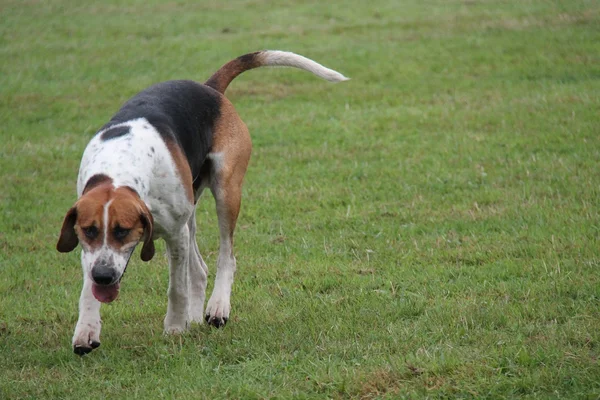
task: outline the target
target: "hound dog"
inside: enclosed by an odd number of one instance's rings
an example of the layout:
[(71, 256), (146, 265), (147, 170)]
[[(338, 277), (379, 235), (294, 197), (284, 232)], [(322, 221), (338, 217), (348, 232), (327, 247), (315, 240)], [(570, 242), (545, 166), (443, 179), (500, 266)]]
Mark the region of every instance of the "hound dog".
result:
[[(174, 80), (153, 85), (131, 98), (94, 136), (84, 151), (77, 181), (78, 200), (65, 216), (57, 246), (58, 252), (71, 252), (80, 242), (82, 249), (83, 286), (79, 302), (79, 316), (72, 342), (74, 352), (80, 355), (88, 353), (100, 345), (100, 305), (117, 299), (121, 280), (136, 244), (143, 243), (140, 254), (143, 261), (149, 261), (155, 253), (154, 240), (161, 238), (165, 239), (169, 264), (168, 306), (164, 324), (165, 333), (178, 333), (186, 330), (191, 322), (202, 323), (203, 318), (212, 326), (223, 327), (230, 316), (230, 297), (236, 264), (233, 249), (233, 236), (240, 207), (242, 183), (251, 153), (251, 140), (247, 128), (224, 93), (231, 81), (245, 71), (262, 66), (285, 66), (303, 69), (332, 82), (343, 81), (346, 77), (307, 58), (290, 52), (274, 51), (261, 51), (244, 55), (227, 63), (203, 84), (187, 80)], [(198, 249), (196, 241), (195, 205), (205, 188), (209, 188), (215, 198), (220, 236), (220, 245), (214, 289), (204, 311), (204, 306), (208, 269)]]

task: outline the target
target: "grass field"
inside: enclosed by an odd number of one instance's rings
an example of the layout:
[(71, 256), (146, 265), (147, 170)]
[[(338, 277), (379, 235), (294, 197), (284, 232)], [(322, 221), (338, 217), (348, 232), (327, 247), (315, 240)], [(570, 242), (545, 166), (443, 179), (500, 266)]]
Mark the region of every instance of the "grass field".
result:
[[(409, 0), (276, 2), (272, 1), (53, 1), (49, 2), (1, 0), (0, 11), (0, 399), (117, 398), (600, 398), (600, 4), (596, 1)], [(134, 255), (117, 302), (103, 307), (102, 347), (82, 358), (73, 354), (70, 343), (76, 319), (81, 276), (78, 251), (64, 255), (54, 250), (62, 219), (75, 200), (75, 183), (80, 157), (87, 142), (130, 95), (155, 82), (183, 77), (203, 81), (226, 61), (259, 48), (289, 50), (308, 56), (353, 78), (335, 86), (299, 70), (263, 69), (246, 73), (234, 81), (227, 93), (252, 133), (254, 147), (236, 239), (238, 267), (232, 300), (232, 318), (223, 331), (197, 325), (182, 336), (162, 336), (168, 274), (162, 241), (153, 262), (143, 263)], [(214, 277), (218, 245), (214, 200), (206, 194), (198, 208), (199, 244)]]

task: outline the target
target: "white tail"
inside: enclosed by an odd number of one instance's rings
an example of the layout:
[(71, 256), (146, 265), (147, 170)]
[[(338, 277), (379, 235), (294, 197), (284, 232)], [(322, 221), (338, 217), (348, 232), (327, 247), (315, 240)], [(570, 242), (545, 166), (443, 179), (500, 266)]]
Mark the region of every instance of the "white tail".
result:
[(206, 85), (212, 87), (223, 94), (231, 81), (240, 74), (248, 70), (260, 67), (269, 66), (294, 67), (308, 71), (322, 78), (331, 82), (336, 82), (345, 81), (349, 79), (343, 75), (316, 62), (300, 55), (290, 52), (267, 50), (243, 55), (229, 62), (222, 67), (205, 82)]
[(290, 52), (272, 50), (260, 52), (259, 59), (264, 66), (275, 66), (294, 67), (308, 71), (322, 78), (331, 82), (337, 82), (349, 80), (347, 77), (312, 60), (300, 55)]

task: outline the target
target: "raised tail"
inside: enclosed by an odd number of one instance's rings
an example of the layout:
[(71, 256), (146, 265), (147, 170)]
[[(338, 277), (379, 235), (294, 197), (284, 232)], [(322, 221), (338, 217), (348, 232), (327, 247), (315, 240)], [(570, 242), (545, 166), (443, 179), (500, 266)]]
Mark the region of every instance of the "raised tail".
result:
[(223, 66), (206, 81), (205, 85), (209, 86), (223, 94), (228, 86), (237, 76), (246, 71), (252, 69), (265, 66), (277, 66), (294, 67), (308, 71), (322, 78), (331, 82), (338, 82), (348, 80), (349, 78), (314, 61), (300, 55), (290, 52), (267, 50), (243, 55), (229, 62)]

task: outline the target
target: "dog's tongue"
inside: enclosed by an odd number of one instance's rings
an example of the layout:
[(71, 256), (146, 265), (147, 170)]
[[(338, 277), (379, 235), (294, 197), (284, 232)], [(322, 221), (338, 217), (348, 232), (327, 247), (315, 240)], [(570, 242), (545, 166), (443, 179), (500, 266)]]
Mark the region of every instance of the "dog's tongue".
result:
[(92, 285), (92, 292), (95, 298), (99, 301), (105, 303), (110, 303), (118, 297), (120, 284), (119, 282), (115, 283), (116, 284), (106, 286), (104, 285), (98, 285), (94, 283)]

